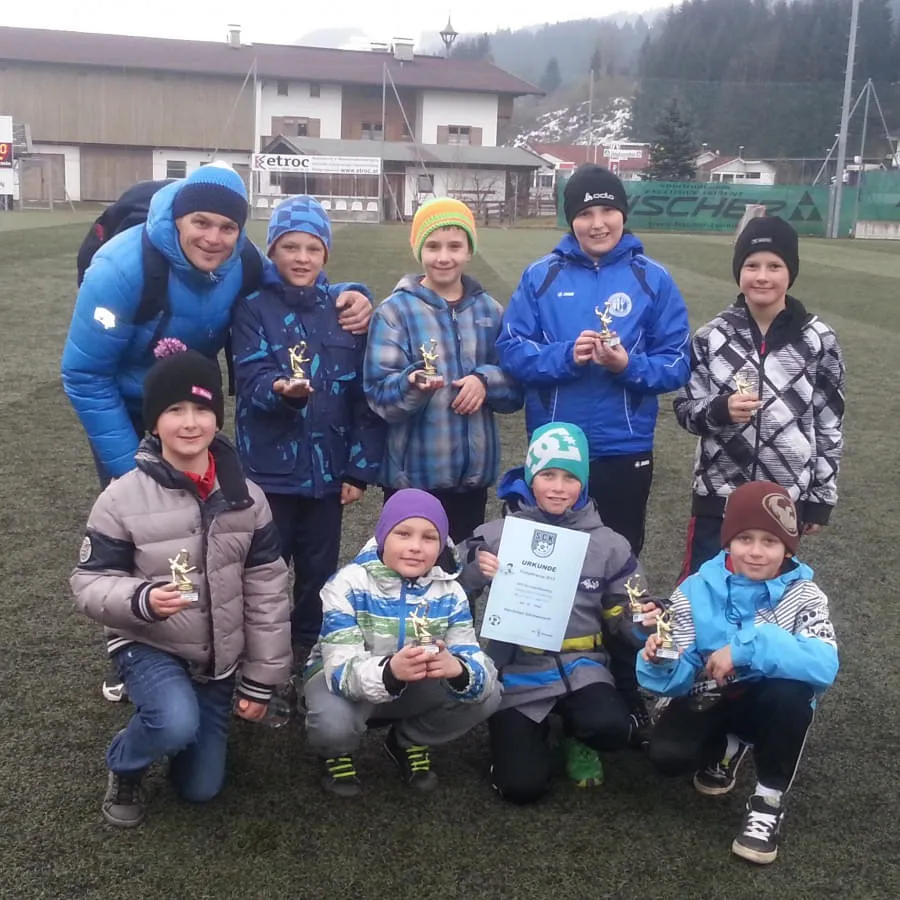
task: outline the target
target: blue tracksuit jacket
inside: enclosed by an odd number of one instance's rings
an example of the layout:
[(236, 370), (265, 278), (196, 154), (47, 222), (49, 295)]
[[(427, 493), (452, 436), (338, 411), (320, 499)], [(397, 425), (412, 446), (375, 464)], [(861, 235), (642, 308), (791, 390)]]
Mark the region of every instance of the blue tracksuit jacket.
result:
[[(588, 437), (591, 458), (639, 453), (651, 450), (658, 409), (657, 395), (679, 389), (689, 379), (690, 332), (686, 307), (674, 281), (663, 267), (643, 254), (643, 245), (633, 234), (626, 232), (614, 249), (597, 262), (583, 252), (572, 234), (565, 235), (553, 252), (527, 267), (506, 311), (497, 347), (501, 367), (525, 388), (526, 424), (529, 437), (537, 427), (553, 421), (566, 421), (580, 425)], [(608, 299), (614, 320), (611, 329), (619, 335), (630, 359), (624, 371), (615, 375), (597, 364), (576, 365), (573, 360), (574, 341), (583, 330), (601, 328), (594, 308), (603, 307)]]

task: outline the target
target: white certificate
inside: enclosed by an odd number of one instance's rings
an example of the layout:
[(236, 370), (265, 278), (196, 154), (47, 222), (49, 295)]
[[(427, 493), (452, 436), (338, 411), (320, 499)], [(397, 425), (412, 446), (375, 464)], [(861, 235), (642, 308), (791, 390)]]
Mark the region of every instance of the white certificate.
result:
[(559, 651), (563, 643), (589, 542), (587, 533), (508, 516), (504, 521), (498, 553), (499, 570), (492, 583), (481, 629), (481, 637), (552, 651)]

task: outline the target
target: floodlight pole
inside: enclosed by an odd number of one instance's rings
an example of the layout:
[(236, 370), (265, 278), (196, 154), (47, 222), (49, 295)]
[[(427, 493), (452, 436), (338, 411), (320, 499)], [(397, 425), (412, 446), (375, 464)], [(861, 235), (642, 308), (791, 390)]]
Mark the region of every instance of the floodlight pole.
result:
[(838, 144), (837, 169), (834, 188), (834, 200), (833, 215), (829, 224), (828, 237), (835, 238), (839, 237), (840, 225), (841, 202), (843, 183), (843, 175), (846, 163), (846, 159), (849, 119), (851, 100), (860, 0), (852, 0), (849, 38), (846, 64), (840, 128)]
[(379, 181), (379, 223), (383, 222), (384, 214), (384, 186), (385, 178), (384, 174), (385, 156), (386, 122), (386, 112), (387, 64), (383, 61), (382, 70), (382, 101), (381, 122), (382, 126), (381, 133), (382, 135), (380, 153), (381, 158), (380, 162)]

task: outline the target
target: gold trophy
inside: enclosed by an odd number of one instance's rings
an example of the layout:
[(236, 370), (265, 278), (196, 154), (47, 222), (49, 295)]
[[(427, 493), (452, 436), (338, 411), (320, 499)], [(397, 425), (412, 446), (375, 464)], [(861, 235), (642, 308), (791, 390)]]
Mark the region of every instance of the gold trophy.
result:
[(673, 611), (669, 608), (660, 611), (657, 618), (656, 634), (659, 639), (659, 644), (656, 654), (657, 658), (671, 660), (679, 659), (679, 652), (675, 647), (672, 635), (673, 625)]
[(755, 385), (748, 375), (741, 370), (734, 375), (734, 381), (738, 395), (747, 395), (755, 393)]
[(414, 646), (423, 647), (428, 655), (435, 655), (439, 653), (440, 649), (430, 631), (430, 621), (427, 614), (428, 602), (423, 600), (416, 608), (414, 612), (409, 618), (413, 633)]
[(641, 583), (641, 577), (639, 573), (628, 577), (624, 585), (628, 600), (633, 622), (638, 623), (643, 623), (644, 615), (643, 606), (649, 595), (647, 590)]
[(433, 338), (429, 340), (427, 347), (423, 342), (419, 349), (423, 362), (423, 366), (422, 370), (416, 373), (416, 380), (420, 383), (427, 385), (441, 378), (435, 364), (440, 356), (436, 351), (437, 345), (437, 341)]
[(195, 602), (199, 599), (199, 595), (188, 575), (189, 572), (196, 571), (196, 567), (190, 565), (189, 552), (185, 549), (181, 549), (173, 559), (168, 559), (171, 575), (171, 581), (175, 584), (183, 599), (188, 601)]
[(310, 383), (303, 366), (305, 363), (310, 362), (310, 358), (304, 356), (307, 349), (307, 343), (302, 341), (293, 347), (288, 348), (289, 359), (292, 373), (289, 383), (291, 387), (308, 387)]
[(609, 327), (613, 321), (613, 317), (610, 311), (610, 300), (607, 300), (602, 309), (600, 306), (596, 306), (594, 311), (600, 322), (599, 339), (609, 347), (614, 347), (621, 344), (621, 340), (615, 332), (611, 331)]

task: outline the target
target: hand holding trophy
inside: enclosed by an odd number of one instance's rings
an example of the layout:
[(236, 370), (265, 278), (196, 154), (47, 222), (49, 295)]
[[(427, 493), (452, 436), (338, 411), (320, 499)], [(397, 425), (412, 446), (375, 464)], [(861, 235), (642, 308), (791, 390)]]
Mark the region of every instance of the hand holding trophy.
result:
[(608, 299), (602, 308), (596, 305), (594, 311), (598, 318), (601, 326), (599, 330), (597, 339), (611, 348), (621, 345), (621, 340), (615, 332), (611, 331), (609, 327), (613, 320), (613, 317), (610, 311), (610, 300)]
[(289, 382), (289, 387), (309, 387), (310, 383), (303, 366), (311, 360), (304, 355), (307, 349), (307, 342), (301, 341), (300, 343), (288, 349), (291, 372), (291, 378)]
[(656, 651), (656, 657), (660, 659), (674, 660), (679, 658), (679, 652), (674, 644), (674, 640), (672, 635), (674, 614), (671, 609), (664, 609), (659, 612), (657, 619), (656, 637), (658, 645)]
[(413, 642), (415, 646), (423, 648), (427, 655), (437, 655), (441, 650), (430, 630), (430, 621), (427, 614), (427, 602), (422, 601), (416, 608), (409, 620), (413, 631)]
[(423, 362), (422, 368), (412, 373), (410, 379), (415, 386), (424, 391), (434, 391), (444, 386), (444, 377), (438, 373), (436, 365), (439, 355), (437, 351), (437, 341), (431, 337), (426, 346), (425, 342), (418, 348)]
[(643, 608), (649, 597), (648, 591), (642, 584), (640, 574), (636, 573), (627, 579), (624, 586), (628, 599), (633, 622), (643, 624), (645, 612)]
[(195, 603), (199, 599), (199, 595), (187, 573), (196, 571), (196, 567), (190, 565), (189, 552), (185, 549), (181, 549), (173, 559), (168, 560), (170, 566), (171, 580), (181, 595), (181, 599)]

